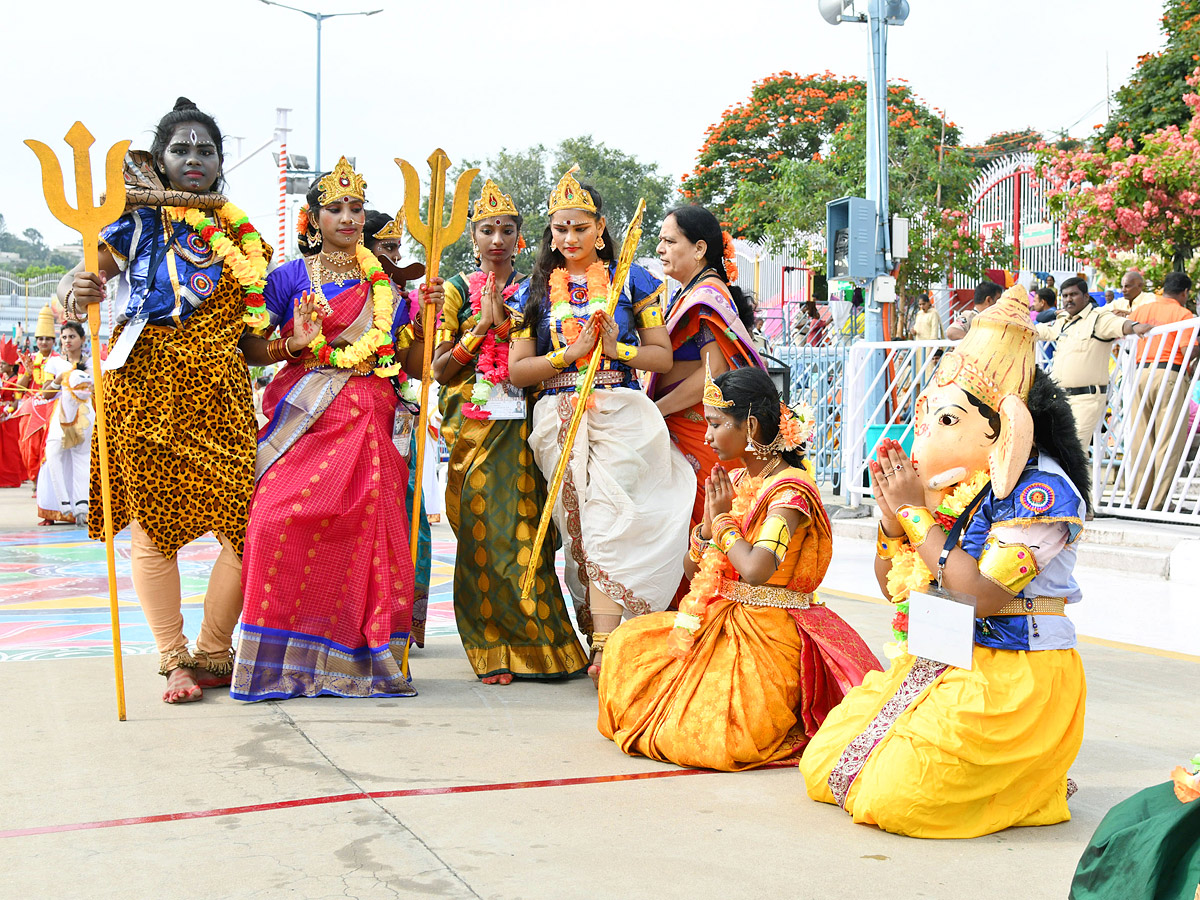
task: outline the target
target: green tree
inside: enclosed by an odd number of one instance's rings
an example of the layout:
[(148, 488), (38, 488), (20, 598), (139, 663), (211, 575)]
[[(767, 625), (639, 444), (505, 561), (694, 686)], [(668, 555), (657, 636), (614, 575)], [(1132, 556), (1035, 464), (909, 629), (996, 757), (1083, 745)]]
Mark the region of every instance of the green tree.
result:
[[(824, 153), (809, 159), (780, 160), (770, 180), (748, 179), (740, 184), (726, 215), (732, 233), (778, 245), (793, 240), (799, 235), (818, 235), (825, 230), (825, 202), (844, 196), (862, 196), (866, 159), (865, 107), (858, 101), (851, 106), (849, 119), (835, 128)], [(942, 123), (939, 117), (916, 99), (907, 86), (890, 87), (889, 170), (889, 212), (914, 217), (936, 207), (939, 199), (946, 205), (961, 199), (975, 173), (963, 148), (947, 145), (939, 156)]]
[(1162, 51), (1140, 55), (1134, 77), (1115, 93), (1117, 108), (1097, 139), (1097, 145), (1104, 144), (1115, 135), (1133, 140), (1136, 149), (1141, 149), (1142, 137), (1171, 125), (1186, 129), (1193, 115), (1182, 99), (1180, 89), (1200, 58), (1200, 0), (1166, 0), (1159, 23), (1165, 41)]
[(963, 149), (969, 162), (975, 169), (980, 170), (997, 160), (1013, 153), (1034, 150), (1045, 141), (1042, 133), (1032, 128), (1027, 128), (1016, 131), (1005, 131), (992, 135), (980, 145), (965, 145)]
[[(517, 270), (527, 273), (531, 270), (534, 255), (548, 222), (546, 210), (548, 198), (559, 178), (574, 162), (581, 166), (580, 180), (593, 186), (601, 195), (610, 231), (615, 240), (621, 240), (639, 196), (646, 198), (645, 230), (638, 255), (648, 255), (657, 241), (657, 227), (672, 200), (671, 178), (658, 173), (656, 164), (641, 163), (633, 156), (594, 140), (590, 135), (563, 140), (552, 154), (541, 144), (522, 150), (502, 149), (484, 162), (464, 161), (453, 169), (448, 178), (450, 185), (465, 168), (480, 167), (481, 172), (472, 185), (470, 196), (472, 206), (480, 195), (485, 178), (491, 178), (503, 192), (511, 195), (524, 220), (522, 232), (528, 246), (517, 258)], [(473, 271), (475, 267), (469, 223), (463, 235), (442, 253), (441, 268), (444, 276)], [(427, 217), (427, 200), (422, 200), (422, 215)]]

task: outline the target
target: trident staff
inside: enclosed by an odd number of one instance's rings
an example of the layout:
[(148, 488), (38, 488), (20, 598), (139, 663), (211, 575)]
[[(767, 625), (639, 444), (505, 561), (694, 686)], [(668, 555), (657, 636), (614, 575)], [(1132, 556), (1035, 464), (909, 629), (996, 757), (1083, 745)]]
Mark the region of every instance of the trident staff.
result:
[[(531, 600), (536, 580), (536, 565), (552, 519), (554, 507), (561, 489), (576, 436), (587, 408), (587, 400), (592, 390), (602, 354), (602, 344), (598, 340), (592, 351), (587, 368), (579, 380), (577, 388), (577, 398), (554, 473), (548, 488), (547, 502), (544, 508), (522, 583), (522, 601)], [(613, 316), (627, 279), (642, 233), (642, 221), (646, 205), (644, 199), (639, 200), (635, 213), (628, 227), (608, 293), (606, 312), (609, 317)]]
[[(415, 168), (405, 160), (398, 158), (394, 160), (402, 172), (405, 185), (404, 211), (409, 232), (426, 250), (426, 278), (428, 283), (438, 277), (440, 258), (443, 249), (457, 239), (464, 229), (468, 212), (470, 187), (480, 169), (474, 168), (464, 171), (459, 177), (455, 186), (449, 221), (442, 225), (445, 196), (445, 178), (451, 162), (444, 150), (437, 148), (428, 159), (431, 175), (428, 203), (428, 224), (420, 219), (420, 180)], [(422, 389), (416, 433), (417, 443), (415, 486), (410, 527), (410, 548), (415, 567), (417, 557), (418, 529), (421, 506), (422, 477), (425, 459), (426, 433), (429, 416), (428, 386), (430, 382), (435, 323), (433, 305), (425, 305), (422, 311), (425, 338), (422, 365)]]
[[(131, 144), (130, 140), (120, 141), (108, 150), (105, 165), (105, 200), (98, 206), (94, 205), (90, 152), (94, 138), (82, 122), (77, 121), (66, 134), (65, 141), (73, 150), (77, 205), (73, 209), (66, 199), (62, 170), (55, 153), (44, 143), (31, 139), (25, 141), (38, 158), (41, 165), (44, 195), (50, 212), (65, 225), (79, 232), (83, 243), (85, 271), (99, 272), (99, 232), (119, 217), (125, 207), (126, 193), (122, 171), (124, 157)], [(102, 365), (94, 364), (95, 398), (104, 521), (104, 528), (118, 713), (118, 721), (125, 721), (126, 715), (115, 565), (112, 507)], [(91, 315), (88, 322), (93, 349), (98, 360), (100, 316)]]

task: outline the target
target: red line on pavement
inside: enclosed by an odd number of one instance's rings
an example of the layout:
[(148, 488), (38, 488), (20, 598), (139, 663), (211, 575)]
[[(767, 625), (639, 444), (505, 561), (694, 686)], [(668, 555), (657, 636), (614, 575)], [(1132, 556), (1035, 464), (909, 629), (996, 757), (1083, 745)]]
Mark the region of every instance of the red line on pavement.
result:
[[(625, 774), (516, 782), (348, 793), (242, 806), (76, 823), (15, 829), (0, 831), (0, 839), (157, 823), (228, 816), (371, 799), (389, 799), (416, 796), (426, 796), (597, 784), (716, 773), (712, 769), (673, 769), (668, 770)], [(795, 767), (795, 762), (785, 761), (766, 765), (761, 768)]]

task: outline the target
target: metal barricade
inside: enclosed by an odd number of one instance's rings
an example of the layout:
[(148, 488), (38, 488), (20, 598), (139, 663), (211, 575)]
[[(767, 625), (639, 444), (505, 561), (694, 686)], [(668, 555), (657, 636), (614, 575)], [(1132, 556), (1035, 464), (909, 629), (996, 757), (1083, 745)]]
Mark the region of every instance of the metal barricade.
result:
[(880, 442), (886, 438), (897, 440), (910, 452), (913, 433), (913, 419), (917, 398), (933, 376), (942, 353), (954, 346), (951, 341), (930, 341), (856, 342), (850, 345), (846, 365), (844, 400), (842, 407), (842, 479), (849, 507), (859, 506), (863, 495), (869, 494), (868, 464)]
[(1199, 318), (1153, 329), (1144, 338), (1128, 337), (1118, 342), (1118, 353), (1108, 394), (1109, 407), (1092, 437), (1092, 501), (1097, 512), (1121, 517), (1200, 524), (1200, 414), (1197, 409), (1200, 366), (1188, 364), (1196, 352), (1200, 323)]
[(815, 425), (807, 446), (806, 455), (814, 466), (818, 483), (831, 485), (838, 493), (842, 485), (843, 422), (843, 404), (848, 343), (834, 340), (814, 345), (789, 345), (777, 351), (778, 358), (789, 366), (791, 371), (791, 404), (802, 400), (813, 409)]

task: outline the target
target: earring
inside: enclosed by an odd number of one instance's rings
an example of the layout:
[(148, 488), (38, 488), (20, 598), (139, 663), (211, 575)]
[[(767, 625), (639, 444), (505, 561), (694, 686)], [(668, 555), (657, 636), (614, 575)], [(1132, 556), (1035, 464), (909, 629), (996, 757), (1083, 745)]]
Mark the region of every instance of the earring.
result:
[(481, 254), (479, 249), (477, 243), (473, 242), (472, 244), (473, 248), (473, 252), (474, 258), (478, 265), (481, 261)]
[(602, 236), (597, 238), (595, 246), (596, 250), (601, 250), (605, 248), (605, 243)]
[(322, 245), (323, 237), (320, 231), (318, 231), (314, 239), (310, 240), (310, 245), (318, 248)]

